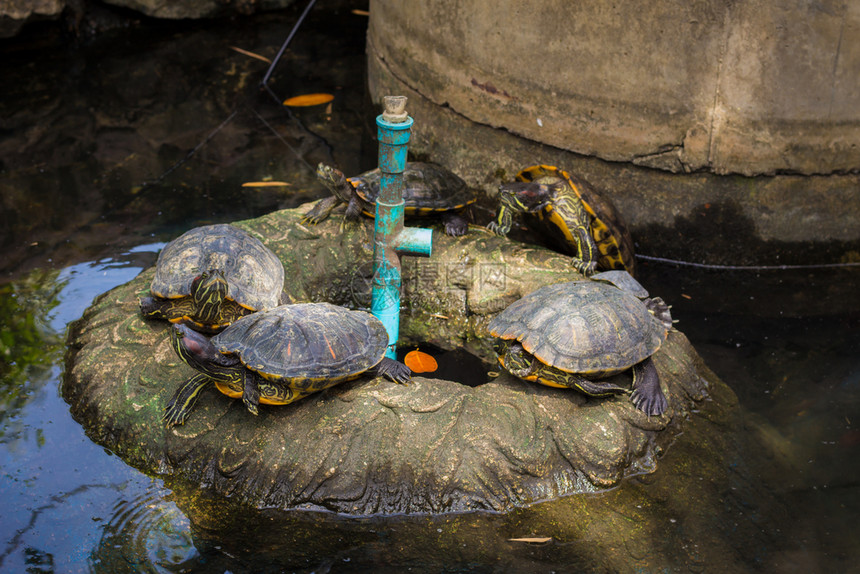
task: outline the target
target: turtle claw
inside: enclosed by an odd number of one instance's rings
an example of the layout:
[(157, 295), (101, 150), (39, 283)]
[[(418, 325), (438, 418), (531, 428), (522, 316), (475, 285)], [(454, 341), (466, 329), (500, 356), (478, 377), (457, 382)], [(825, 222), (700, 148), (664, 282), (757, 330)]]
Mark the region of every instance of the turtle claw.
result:
[(658, 416), (664, 413), (668, 407), (668, 402), (663, 394), (647, 396), (645, 393), (640, 393), (638, 389), (633, 391), (631, 396), (631, 400), (636, 408), (641, 411), (650, 416)]
[(446, 212), (442, 214), (442, 217), (446, 234), (452, 237), (457, 237), (465, 235), (468, 230), (468, 221), (460, 215)]
[(350, 218), (345, 216), (341, 221), (339, 228), (339, 232), (342, 234), (349, 229), (357, 226), (357, 222), (358, 220)]
[(411, 381), (412, 370), (404, 364), (386, 357), (375, 367), (375, 374), (383, 376), (396, 383), (405, 384)]
[(183, 412), (171, 403), (166, 407), (162, 416), (162, 421), (168, 429), (175, 426), (184, 424), (189, 412)]
[(246, 374), (244, 384), (242, 400), (248, 411), (254, 415), (258, 415), (259, 413), (258, 409), (260, 396), (260, 391), (258, 386), (251, 375)]
[(633, 392), (630, 399), (637, 408), (649, 416), (658, 416), (664, 413), (668, 407), (668, 402), (660, 386), (659, 377), (651, 359), (649, 358), (633, 367)]
[(182, 425), (188, 417), (199, 396), (200, 391), (208, 385), (209, 381), (209, 376), (202, 374), (197, 374), (185, 382), (173, 395), (164, 409), (162, 416), (162, 420), (165, 424), (167, 428), (178, 425)]
[(586, 277), (590, 277), (596, 273), (597, 261), (589, 261), (587, 262), (581, 259), (575, 258), (571, 261), (571, 265), (579, 272)]
[(330, 215), (332, 211), (339, 203), (339, 199), (335, 196), (331, 196), (320, 200), (302, 217), (301, 222), (303, 224), (307, 224), (316, 225), (327, 219)]
[(499, 225), (496, 221), (491, 221), (486, 226), (489, 231), (496, 235), (505, 237), (510, 230), (510, 228), (503, 225)]
[(445, 230), (446, 234), (452, 237), (459, 237), (465, 235), (468, 227), (468, 225), (460, 225), (453, 223), (449, 223), (445, 225)]

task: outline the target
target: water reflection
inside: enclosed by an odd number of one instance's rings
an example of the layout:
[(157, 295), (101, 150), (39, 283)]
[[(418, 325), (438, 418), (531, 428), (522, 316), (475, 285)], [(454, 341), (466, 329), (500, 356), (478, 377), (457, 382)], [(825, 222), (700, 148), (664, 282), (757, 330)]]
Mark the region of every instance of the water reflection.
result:
[[(296, 18), (289, 11), (226, 23), (162, 23), (108, 33), (72, 50), (60, 39), (20, 38), (0, 45), (5, 90), (0, 102), (0, 172), (0, 244), (5, 248), (0, 272), (8, 276), (47, 264), (59, 267), (84, 260), (96, 260), (149, 241), (154, 233), (160, 240), (195, 223), (237, 220), (296, 205), (327, 193), (316, 181), (313, 169), (320, 160), (359, 173), (368, 151), (376, 155), (367, 124), (374, 119), (364, 86), (364, 18), (340, 11), (336, 5), (311, 14), (269, 83), (285, 97), (316, 90), (336, 95), (331, 104), (290, 111), (257, 87), (269, 64), (231, 50), (234, 45), (272, 57)], [(292, 184), (286, 189), (242, 187), (241, 183), (274, 179)], [(328, 142), (338, 140), (337, 153)]]
[(23, 279), (0, 285), (1, 342), (3, 346), (0, 403), (0, 498), (4, 502), (0, 524), (0, 567), (5, 571), (79, 571), (86, 562), (86, 553), (102, 535), (102, 516), (106, 516), (115, 496), (135, 496), (153, 487), (150, 481), (90, 441), (70, 415), (58, 392), (63, 350), (63, 337), (67, 323), (77, 317), (101, 293), (132, 278), (155, 260), (156, 243), (100, 261), (77, 264), (61, 270), (30, 272)]
[(191, 568), (200, 565), (200, 556), (192, 541), (189, 521), (179, 509), (169, 499), (169, 491), (160, 487), (130, 499), (122, 498), (116, 502), (111, 518), (103, 527), (101, 538), (88, 560), (93, 572), (115, 573), (152, 572), (162, 573), (187, 571)]
[(64, 285), (57, 272), (34, 271), (20, 281), (0, 286), (0, 316), (3, 320), (0, 332), (0, 425), (0, 442), (7, 443), (16, 439), (23, 430), (18, 415), (31, 399), (39, 394), (40, 390), (52, 380), (53, 368), (60, 356), (63, 342), (58, 332), (52, 329), (50, 321), (51, 312), (59, 303), (59, 295)]

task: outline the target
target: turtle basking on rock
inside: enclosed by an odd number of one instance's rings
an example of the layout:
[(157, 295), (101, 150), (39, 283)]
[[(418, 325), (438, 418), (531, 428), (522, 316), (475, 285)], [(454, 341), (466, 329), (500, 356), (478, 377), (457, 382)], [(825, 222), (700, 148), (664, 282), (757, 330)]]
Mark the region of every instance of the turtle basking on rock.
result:
[[(403, 195), (406, 217), (439, 215), (443, 221), (446, 233), (451, 236), (461, 236), (467, 232), (468, 222), (460, 213), (476, 201), (477, 197), (460, 177), (440, 165), (421, 162), (408, 162), (403, 173)], [(325, 220), (338, 204), (347, 203), (345, 220), (355, 220), (362, 214), (374, 218), (376, 200), (379, 195), (382, 173), (378, 168), (349, 179), (339, 170), (321, 163), (317, 169), (317, 176), (333, 195), (318, 202), (304, 218), (303, 222), (315, 224)]]
[(159, 255), (150, 289), (151, 296), (140, 298), (140, 307), (143, 317), (165, 319), (175, 323), (182, 322), (201, 332), (216, 333), (237, 319), (250, 313), (275, 307), (285, 301), (283, 266), (278, 257), (259, 240), (239, 228), (226, 224), (217, 224), (192, 229), (167, 244)]
[(607, 199), (601, 196), (586, 182), (554, 166), (535, 165), (518, 172), (515, 182), (502, 184), (499, 190), (499, 208), (495, 219), (487, 227), (497, 235), (506, 235), (511, 229), (513, 213), (526, 213), (528, 225), (551, 240), (562, 251), (574, 257), (572, 263), (578, 271), (588, 276), (599, 270), (623, 269), (635, 275), (635, 265), (632, 237), (614, 205)]
[(595, 275), (596, 280), (575, 281), (545, 286), (525, 296), (505, 309), (490, 322), (488, 327), (490, 334), (497, 338), (494, 347), (500, 364), (512, 374), (522, 379), (553, 387), (574, 388), (590, 396), (600, 397), (629, 392), (628, 388), (603, 379), (631, 369), (633, 377), (631, 399), (636, 408), (649, 415), (659, 415), (666, 411), (667, 401), (661, 389), (659, 376), (651, 358), (666, 339), (673, 322), (668, 307), (660, 298), (647, 299), (647, 291), (627, 273), (617, 271)]
[(306, 303), (281, 306), (242, 317), (211, 339), (182, 325), (173, 325), (171, 331), (172, 346), (181, 359), (199, 372), (183, 383), (170, 400), (164, 411), (163, 420), (170, 426), (184, 423), (203, 389), (213, 385), (222, 393), (232, 398), (240, 398), (251, 413), (258, 414), (258, 404), (284, 405), (342, 382), (354, 379), (364, 374), (380, 375), (399, 383), (407, 383), (411, 377), (411, 370), (401, 363), (385, 357), (389, 336), (383, 324), (370, 313), (355, 311), (327, 303)]

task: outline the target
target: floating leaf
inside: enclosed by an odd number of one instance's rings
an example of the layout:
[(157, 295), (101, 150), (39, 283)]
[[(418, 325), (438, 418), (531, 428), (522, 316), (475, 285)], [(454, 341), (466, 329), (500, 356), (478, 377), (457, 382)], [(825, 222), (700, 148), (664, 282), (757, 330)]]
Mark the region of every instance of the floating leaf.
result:
[(438, 369), (438, 365), (435, 359), (430, 355), (416, 349), (407, 353), (404, 359), (404, 363), (415, 373), (435, 372)]
[(318, 93), (311, 94), (308, 94), (296, 96), (288, 99), (283, 102), (283, 105), (293, 107), (303, 107), (319, 105), (327, 103), (333, 100), (334, 96), (332, 94)]
[(291, 186), (291, 184), (287, 182), (277, 181), (257, 181), (253, 182), (246, 182), (242, 184), (242, 187), (254, 188), (263, 187)]
[(235, 46), (230, 46), (231, 49), (237, 52), (250, 57), (264, 61), (264, 62), (271, 63), (270, 59), (264, 56), (245, 50)]

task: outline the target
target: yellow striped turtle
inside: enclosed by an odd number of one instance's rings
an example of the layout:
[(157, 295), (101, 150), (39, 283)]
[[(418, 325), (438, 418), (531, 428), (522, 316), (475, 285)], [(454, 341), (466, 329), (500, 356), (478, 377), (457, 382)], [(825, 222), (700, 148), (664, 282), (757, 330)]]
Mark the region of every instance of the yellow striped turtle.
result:
[(562, 251), (574, 257), (573, 264), (582, 274), (591, 275), (598, 268), (602, 270), (623, 269), (635, 275), (635, 265), (632, 237), (614, 205), (607, 199), (601, 196), (586, 182), (554, 166), (536, 165), (520, 171), (516, 177), (517, 181), (501, 185), (499, 193), (500, 206), (496, 218), (488, 227), (498, 235), (506, 235), (511, 227), (513, 213), (520, 212), (528, 213), (527, 224), (548, 237)]
[(213, 384), (222, 393), (232, 398), (240, 398), (251, 413), (258, 414), (258, 404), (284, 405), (342, 382), (354, 379), (365, 373), (384, 376), (395, 382), (404, 383), (411, 379), (411, 370), (401, 363), (385, 357), (389, 336), (383, 324), (370, 313), (349, 310), (329, 303), (309, 303), (281, 306), (240, 318), (220, 333), (210, 339), (180, 324), (172, 326), (171, 344), (181, 359), (199, 372), (183, 383), (170, 400), (164, 411), (163, 420), (170, 426), (184, 423), (202, 390)]
[[(624, 284), (620, 287), (613, 277), (597, 274), (598, 281), (590, 280), (561, 283), (543, 287), (527, 295), (506, 308), (489, 323), (488, 330), (496, 339), (494, 347), (501, 365), (512, 374), (520, 378), (553, 387), (574, 388), (590, 396), (599, 397), (631, 392), (625, 387), (603, 379), (630, 369), (633, 375), (631, 400), (638, 409), (649, 415), (660, 415), (667, 409), (667, 401), (661, 389), (659, 377), (651, 357), (662, 345), (672, 324), (668, 306), (659, 298), (641, 299), (626, 289)], [(628, 276), (639, 291), (647, 297), (647, 291), (632, 278)]]
[[(447, 235), (456, 236), (464, 235), (468, 228), (468, 221), (459, 214), (478, 198), (456, 174), (437, 164), (420, 162), (408, 162), (403, 173), (403, 188), (404, 210), (407, 217), (414, 216), (441, 215)], [(375, 214), (375, 202), (379, 194), (382, 174), (378, 168), (349, 179), (339, 170), (321, 163), (317, 170), (317, 176), (333, 195), (318, 202), (305, 217), (304, 221), (316, 224), (326, 219), (334, 208), (341, 203), (347, 203), (346, 220), (355, 220), (362, 214), (373, 218)]]
[(202, 332), (216, 333), (240, 317), (256, 311), (272, 308), (283, 302), (284, 270), (279, 258), (259, 240), (240, 229), (228, 224), (216, 224), (192, 229), (167, 244), (159, 255), (150, 289), (151, 296), (139, 299), (143, 317), (165, 319), (175, 323), (185, 323)]

